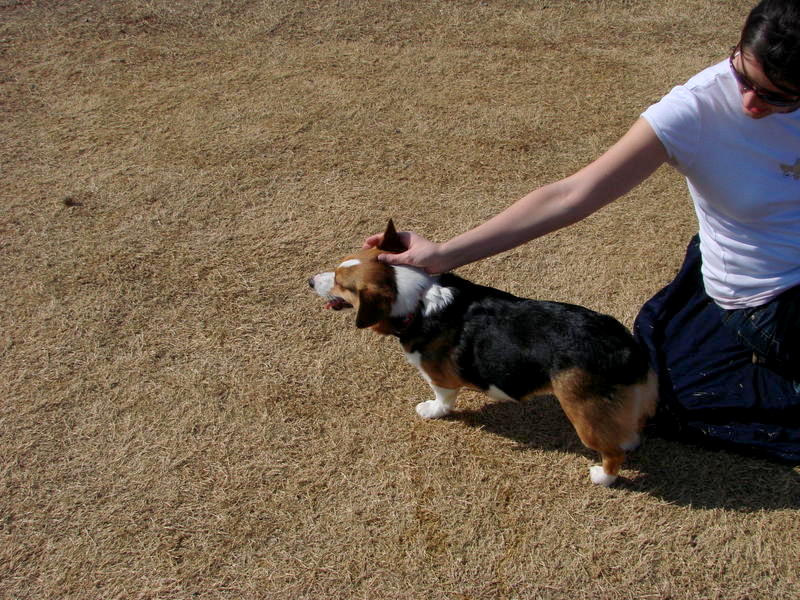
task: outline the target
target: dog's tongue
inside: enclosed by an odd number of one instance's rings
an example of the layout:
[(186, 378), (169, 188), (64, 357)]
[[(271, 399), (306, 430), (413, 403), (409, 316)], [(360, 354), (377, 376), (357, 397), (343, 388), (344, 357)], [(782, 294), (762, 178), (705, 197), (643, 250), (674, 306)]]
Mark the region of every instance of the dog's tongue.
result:
[(351, 306), (349, 303), (340, 298), (334, 298), (326, 303), (325, 306), (326, 309), (339, 310)]

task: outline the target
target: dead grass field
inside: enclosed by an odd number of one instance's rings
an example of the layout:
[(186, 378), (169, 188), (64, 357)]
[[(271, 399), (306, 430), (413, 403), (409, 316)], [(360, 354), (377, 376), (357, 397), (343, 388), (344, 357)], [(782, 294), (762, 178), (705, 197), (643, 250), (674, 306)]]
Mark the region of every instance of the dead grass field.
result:
[[(532, 188), (570, 173), (612, 144), (646, 106), (705, 66), (722, 58), (735, 40), (751, 0), (335, 1), (0, 1), (0, 199), (0, 598), (203, 599), (787, 599), (800, 597), (800, 469), (652, 438), (626, 465), (622, 484), (608, 490), (590, 486), (586, 470), (596, 457), (584, 451), (552, 399), (513, 407), (464, 393), (457, 416), (441, 422), (421, 422), (412, 407), (430, 392), (391, 341), (354, 330), (351, 315), (327, 313), (306, 286), (306, 277), (326, 268), (393, 217), (399, 225), (442, 240), (484, 220)], [(665, 168), (631, 195), (574, 227), (460, 271), (473, 279), (523, 295), (582, 303), (631, 323), (640, 305), (675, 274), (695, 223), (684, 182)]]

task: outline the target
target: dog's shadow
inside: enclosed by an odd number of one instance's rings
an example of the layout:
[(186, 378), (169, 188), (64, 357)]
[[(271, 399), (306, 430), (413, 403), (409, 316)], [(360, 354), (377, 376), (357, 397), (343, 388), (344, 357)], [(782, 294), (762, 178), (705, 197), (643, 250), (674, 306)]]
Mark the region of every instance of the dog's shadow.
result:
[[(741, 511), (796, 509), (800, 507), (800, 472), (793, 466), (750, 456), (647, 435), (639, 449), (629, 454), (623, 469), (623, 475), (636, 471), (633, 477), (621, 477), (616, 486), (650, 494), (671, 503), (699, 508), (718, 508)], [(476, 409), (457, 410), (448, 418), (514, 441), (522, 452), (531, 448), (578, 453), (596, 464), (598, 455), (581, 444), (574, 430), (554, 397), (543, 396), (524, 402), (490, 402)]]

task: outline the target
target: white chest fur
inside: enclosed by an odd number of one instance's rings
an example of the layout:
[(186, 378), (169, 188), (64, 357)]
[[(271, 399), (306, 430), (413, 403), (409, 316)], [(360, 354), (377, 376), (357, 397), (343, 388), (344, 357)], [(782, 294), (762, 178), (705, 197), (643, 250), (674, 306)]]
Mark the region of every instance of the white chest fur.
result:
[(391, 316), (395, 317), (404, 316), (416, 311), (417, 306), (421, 300), (423, 304), (423, 314), (427, 316), (441, 310), (452, 302), (454, 296), (451, 289), (440, 285), (437, 277), (429, 275), (420, 269), (406, 266), (394, 266), (397, 289), (397, 298), (391, 312)]

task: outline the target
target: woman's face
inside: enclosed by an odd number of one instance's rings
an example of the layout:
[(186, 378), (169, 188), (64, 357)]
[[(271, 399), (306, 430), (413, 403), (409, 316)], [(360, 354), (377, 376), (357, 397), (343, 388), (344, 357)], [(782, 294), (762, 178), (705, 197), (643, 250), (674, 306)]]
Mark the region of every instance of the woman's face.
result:
[[(800, 107), (800, 94), (793, 96), (788, 95), (784, 89), (779, 88), (767, 78), (757, 58), (746, 50), (735, 52), (731, 58), (731, 65), (738, 83), (742, 98), (742, 108), (746, 115), (754, 119), (760, 119), (773, 114), (781, 114), (793, 112)], [(794, 102), (788, 106), (775, 105), (768, 101), (773, 98), (778, 98), (780, 103)]]

